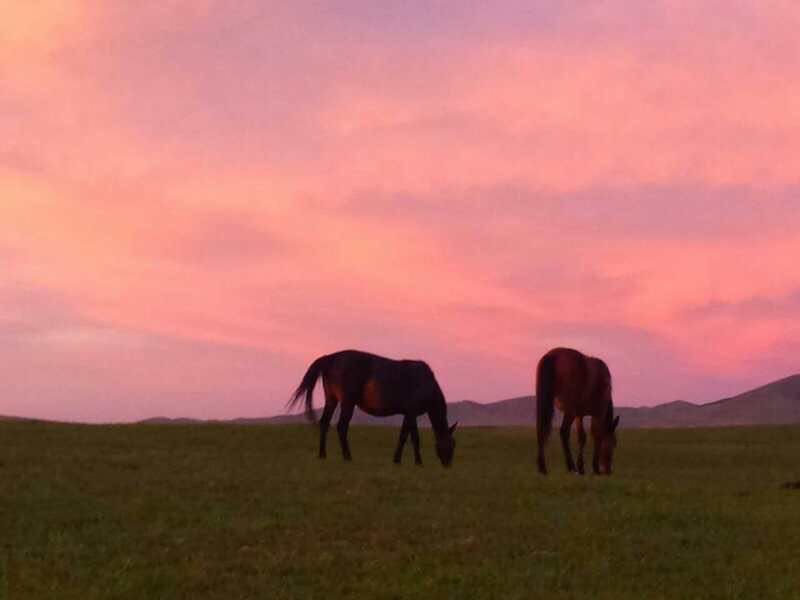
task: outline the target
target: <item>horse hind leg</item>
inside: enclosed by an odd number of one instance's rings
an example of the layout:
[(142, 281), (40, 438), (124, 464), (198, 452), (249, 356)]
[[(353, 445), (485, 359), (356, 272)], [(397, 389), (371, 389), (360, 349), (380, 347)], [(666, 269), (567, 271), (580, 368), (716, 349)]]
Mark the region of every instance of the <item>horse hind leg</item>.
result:
[(571, 451), (569, 438), (570, 436), (571, 426), (574, 419), (573, 415), (565, 415), (560, 428), (560, 434), (568, 472), (575, 472), (576, 468)]
[(543, 428), (537, 425), (537, 446), (538, 448), (537, 461), (539, 473), (543, 475), (547, 474), (546, 458), (545, 453), (546, 447), (551, 431), (551, 427)]
[(348, 439), (348, 434), (349, 424), (354, 412), (355, 404), (346, 400), (342, 402), (340, 416), (337, 425), (337, 430), (344, 460), (348, 461), (352, 460)]
[(338, 401), (334, 398), (326, 398), (325, 406), (319, 423), (320, 431), (319, 456), (320, 459), (324, 459), (327, 455), (326, 450), (326, 439), (330, 423)]
[(545, 449), (547, 441), (548, 436), (546, 432), (544, 433), (540, 431), (537, 434), (537, 439), (538, 453), (537, 457), (538, 469), (541, 474), (546, 475), (547, 471), (545, 455)]
[(402, 454), (405, 443), (409, 433), (409, 429), (408, 418), (406, 417), (403, 421), (397, 447), (394, 456), (393, 460), (395, 464), (400, 464), (402, 459)]
[(584, 451), (587, 439), (586, 433), (583, 427), (583, 420), (581, 417), (577, 417), (576, 421), (576, 425), (579, 443), (577, 465), (577, 470), (579, 474), (583, 475), (585, 471), (584, 468)]

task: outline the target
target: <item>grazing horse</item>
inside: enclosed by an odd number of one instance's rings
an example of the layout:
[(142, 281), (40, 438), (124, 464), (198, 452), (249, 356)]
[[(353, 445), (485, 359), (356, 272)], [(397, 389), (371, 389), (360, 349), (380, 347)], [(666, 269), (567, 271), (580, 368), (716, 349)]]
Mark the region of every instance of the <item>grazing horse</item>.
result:
[[(538, 364), (536, 387), (538, 454), (538, 466), (540, 473), (547, 474), (544, 453), (544, 449), (552, 428), (554, 405), (560, 409), (564, 415), (560, 430), (560, 434), (568, 472), (584, 473), (583, 453), (587, 437), (583, 427), (583, 416), (591, 416), (591, 431), (594, 441), (593, 470), (595, 474), (611, 475), (613, 454), (616, 446), (616, 431), (620, 416), (614, 418), (611, 375), (607, 366), (601, 359), (587, 356), (574, 349), (556, 348), (544, 355)], [(577, 467), (573, 460), (569, 441), (571, 426), (576, 419), (579, 444)]]
[(356, 406), (371, 415), (381, 417), (401, 414), (404, 418), (397, 448), (394, 455), (394, 462), (399, 464), (407, 437), (411, 435), (417, 465), (422, 465), (416, 417), (424, 413), (428, 414), (436, 440), (437, 455), (444, 466), (450, 466), (454, 454), (455, 442), (453, 435), (457, 425), (448, 426), (445, 399), (432, 370), (424, 361), (394, 360), (355, 350), (346, 350), (318, 358), (310, 366), (289, 403), (290, 407), (300, 403), (304, 395), (306, 416), (313, 422), (315, 418), (312, 402), (313, 392), (318, 378), (322, 376), (325, 399), (325, 405), (319, 422), (320, 430), (319, 458), (326, 458), (326, 437), (330, 422), (337, 404), (342, 405), (337, 428), (344, 460), (352, 460), (347, 437), (349, 424)]

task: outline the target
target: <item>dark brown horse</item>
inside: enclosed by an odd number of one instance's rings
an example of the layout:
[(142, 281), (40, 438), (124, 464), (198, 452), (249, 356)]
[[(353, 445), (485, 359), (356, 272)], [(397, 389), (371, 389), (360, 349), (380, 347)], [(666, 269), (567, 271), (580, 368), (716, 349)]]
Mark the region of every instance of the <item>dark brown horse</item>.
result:
[(437, 455), (444, 466), (450, 466), (454, 454), (455, 442), (453, 436), (457, 424), (448, 427), (445, 399), (432, 371), (425, 362), (408, 360), (398, 361), (355, 350), (346, 350), (318, 358), (310, 366), (290, 402), (290, 407), (300, 403), (304, 396), (306, 415), (311, 421), (315, 420), (312, 402), (313, 392), (318, 378), (322, 376), (325, 398), (325, 404), (319, 424), (320, 428), (319, 458), (326, 458), (326, 437), (330, 422), (337, 405), (342, 405), (337, 429), (344, 459), (352, 460), (347, 437), (349, 424), (356, 406), (372, 416), (404, 415), (404, 419), (393, 461), (400, 464), (404, 444), (410, 433), (413, 442), (416, 464), (422, 465), (416, 417), (424, 413), (428, 414), (436, 440)]
[[(591, 431), (594, 441), (593, 470), (595, 474), (611, 475), (613, 455), (616, 444), (616, 431), (620, 417), (614, 418), (611, 375), (607, 366), (601, 359), (587, 356), (576, 350), (565, 348), (556, 348), (544, 355), (538, 363), (536, 389), (538, 449), (538, 469), (543, 474), (547, 473), (544, 454), (544, 449), (552, 428), (554, 406), (558, 407), (564, 415), (560, 430), (560, 434), (568, 471), (584, 474), (583, 455), (587, 437), (583, 427), (583, 417), (591, 415)], [(577, 467), (573, 459), (569, 441), (571, 426), (576, 419), (579, 445)]]

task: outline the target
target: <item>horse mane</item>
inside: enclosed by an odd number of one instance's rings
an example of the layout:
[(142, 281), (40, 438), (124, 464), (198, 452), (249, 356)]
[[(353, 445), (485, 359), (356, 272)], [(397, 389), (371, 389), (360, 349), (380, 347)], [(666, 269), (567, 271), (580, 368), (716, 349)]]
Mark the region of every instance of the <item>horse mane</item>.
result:
[(437, 436), (446, 434), (448, 430), (447, 409), (446, 399), (431, 367), (424, 361), (419, 360), (417, 361), (411, 361), (415, 371), (415, 376), (418, 385), (424, 386), (422, 390), (417, 390), (423, 395), (432, 397), (434, 399), (429, 410), (429, 417), (431, 422), (432, 428)]
[(613, 390), (613, 382), (610, 370), (605, 362), (599, 358), (593, 357), (599, 370), (601, 377), (599, 384), (602, 388), (602, 391), (608, 395), (608, 405), (606, 409), (606, 422), (610, 427), (614, 420), (614, 410), (612, 390)]
[(603, 378), (603, 385), (608, 387), (608, 391), (611, 392), (612, 388), (612, 377), (609, 369), (606, 363), (602, 359), (594, 357), (594, 359), (597, 363), (600, 368)]

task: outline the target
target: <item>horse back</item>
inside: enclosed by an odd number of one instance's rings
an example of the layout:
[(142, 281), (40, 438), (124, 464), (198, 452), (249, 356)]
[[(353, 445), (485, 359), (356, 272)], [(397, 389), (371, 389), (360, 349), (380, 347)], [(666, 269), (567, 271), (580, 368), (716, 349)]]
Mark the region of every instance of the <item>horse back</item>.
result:
[(374, 410), (387, 411), (385, 414), (407, 414), (415, 416), (421, 415), (429, 410), (429, 401), (434, 392), (438, 388), (431, 370), (425, 362), (413, 360), (399, 360), (383, 359), (375, 362), (373, 373), (368, 386), (369, 391), (374, 391), (375, 397), (369, 399), (365, 393), (365, 402)]
[(371, 375), (372, 367), (372, 355), (354, 350), (346, 350), (330, 355), (330, 361), (327, 368), (323, 374), (323, 383), (327, 395), (333, 396), (337, 401), (341, 401), (356, 394), (360, 394), (364, 386)]
[(568, 348), (557, 348), (549, 352), (546, 356), (552, 357), (554, 373), (554, 389), (555, 403), (562, 412), (570, 413), (576, 416), (599, 415), (605, 414), (606, 408), (609, 400), (610, 384), (610, 372), (605, 363), (599, 358), (588, 356), (576, 350)]
[(323, 377), (326, 394), (330, 393), (338, 402), (351, 401), (358, 405), (363, 411), (374, 416), (387, 416), (397, 414), (421, 414), (429, 410), (421, 398), (428, 394), (420, 393), (436, 384), (432, 372), (426, 363), (421, 361), (397, 360), (355, 350), (346, 350), (332, 355), (331, 365)]

